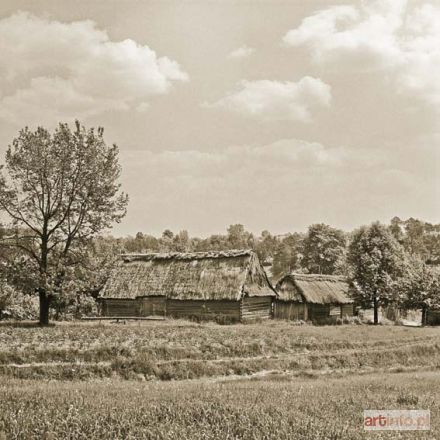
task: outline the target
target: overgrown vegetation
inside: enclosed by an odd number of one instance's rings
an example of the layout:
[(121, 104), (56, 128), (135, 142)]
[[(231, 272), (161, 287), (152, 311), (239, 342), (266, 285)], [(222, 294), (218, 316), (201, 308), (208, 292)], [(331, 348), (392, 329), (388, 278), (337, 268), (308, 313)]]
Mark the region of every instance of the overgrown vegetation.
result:
[(184, 321), (170, 321), (159, 323), (104, 324), (90, 323), (67, 323), (44, 329), (34, 326), (0, 325), (0, 374), (13, 377), (43, 379), (86, 379), (117, 376), (125, 379), (164, 380), (253, 374), (268, 370), (283, 371), (298, 374), (309, 372), (326, 372), (330, 374), (341, 372), (368, 371), (387, 368), (437, 368), (440, 364), (440, 334), (436, 328), (408, 328), (393, 326), (385, 326), (378, 328), (362, 325), (316, 327), (280, 321), (265, 322), (261, 324), (226, 326), (211, 323), (197, 324)]
[[(201, 440), (228, 439), (307, 440), (311, 439), (356, 440), (371, 438), (371, 433), (363, 432), (362, 419), (363, 410), (369, 408), (431, 409), (431, 431), (403, 433), (402, 438), (427, 439), (438, 438), (440, 426), (437, 415), (440, 410), (440, 389), (438, 385), (438, 373), (423, 372), (416, 374), (369, 375), (361, 377), (324, 378), (290, 377), (271, 375), (255, 380), (241, 380), (144, 383), (140, 382), (98, 381), (83, 383), (40, 382), (13, 380), (0, 385), (0, 438), (14, 439), (76, 439), (126, 439)], [(374, 438), (396, 439), (396, 431), (375, 433)]]

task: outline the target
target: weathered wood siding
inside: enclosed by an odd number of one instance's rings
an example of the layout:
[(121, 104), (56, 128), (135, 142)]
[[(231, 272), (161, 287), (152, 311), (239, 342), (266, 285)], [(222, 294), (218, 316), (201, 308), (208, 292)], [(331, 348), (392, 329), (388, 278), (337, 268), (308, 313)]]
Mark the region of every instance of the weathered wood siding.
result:
[(148, 316), (157, 315), (164, 316), (166, 315), (167, 305), (167, 301), (165, 296), (151, 296), (147, 297), (137, 297), (139, 316)]
[(101, 299), (102, 307), (102, 312), (101, 312), (103, 316), (108, 316), (129, 317), (138, 316), (138, 301), (135, 299)]
[(426, 325), (432, 325), (437, 326), (435, 325), (440, 325), (440, 310), (436, 310), (428, 309), (426, 312), (426, 322), (425, 320)]
[(325, 305), (317, 304), (308, 304), (308, 314), (310, 320), (318, 322), (328, 320), (330, 319), (335, 320), (339, 318), (343, 318), (345, 316), (353, 316), (354, 312), (353, 304), (323, 304)]
[(241, 303), (241, 313), (240, 313), (242, 321), (250, 321), (258, 319), (270, 319), (272, 316), (272, 297), (266, 296), (268, 297), (247, 297), (242, 299)]
[(233, 322), (238, 322), (240, 319), (240, 304), (238, 301), (218, 300), (209, 300), (205, 301), (201, 300), (177, 300), (167, 299), (167, 315), (176, 318), (188, 318), (200, 320), (223, 320)]
[(330, 318), (330, 305), (314, 304), (308, 304), (308, 315), (310, 320), (318, 322), (323, 321), (329, 318)]
[(278, 319), (293, 320), (307, 320), (307, 307), (304, 303), (300, 303), (291, 301), (285, 301), (277, 300), (274, 304), (274, 318)]
[(345, 304), (341, 305), (341, 317), (348, 316), (354, 316), (354, 304)]

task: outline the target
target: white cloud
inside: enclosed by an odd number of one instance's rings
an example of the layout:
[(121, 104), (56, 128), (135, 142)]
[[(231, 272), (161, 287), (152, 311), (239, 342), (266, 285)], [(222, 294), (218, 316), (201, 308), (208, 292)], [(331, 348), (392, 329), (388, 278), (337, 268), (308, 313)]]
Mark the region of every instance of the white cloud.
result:
[(207, 104), (208, 107), (217, 107), (222, 108), (246, 115), (269, 120), (294, 120), (303, 122), (307, 122), (311, 120), (313, 111), (321, 107), (326, 107), (330, 105), (331, 97), (331, 87), (318, 78), (306, 76), (297, 82), (283, 82), (267, 80), (243, 81), (239, 84), (239, 89), (216, 102), (211, 104)]
[(244, 45), (232, 51), (229, 55), (229, 57), (234, 58), (245, 58), (251, 56), (255, 51), (255, 49)]
[(286, 44), (292, 46), (305, 46), (309, 48), (315, 62), (334, 66), (340, 70), (379, 70), (385, 72), (395, 85), (397, 92), (413, 95), (436, 105), (440, 105), (440, 6), (428, 3), (418, 7), (409, 7), (406, 0), (383, 0), (374, 2), (362, 2), (361, 6), (335, 6), (319, 11), (313, 15), (304, 18), (300, 26), (287, 32), (283, 39)]
[(137, 107), (146, 108), (145, 102), (151, 95), (168, 93), (174, 81), (184, 81), (189, 78), (176, 62), (166, 57), (158, 57), (155, 52), (145, 45), (141, 45), (130, 39), (116, 42), (110, 40), (106, 32), (98, 29), (93, 21), (82, 21), (70, 23), (62, 23), (41, 18), (21, 12), (0, 20), (0, 52), (2, 56), (0, 67), (1, 84), (3, 92), (0, 96), (0, 116), (14, 122), (27, 123), (42, 122), (42, 118), (50, 123), (57, 123), (58, 119), (84, 117), (100, 113), (104, 110), (123, 110)]
[(372, 148), (327, 147), (319, 143), (293, 139), (283, 139), (270, 144), (256, 147), (246, 146), (236, 146), (213, 152), (189, 151), (169, 151), (163, 152), (141, 151), (121, 151), (121, 160), (123, 168), (124, 188), (130, 195), (131, 201), (125, 227), (134, 230), (145, 230), (145, 226), (158, 232), (169, 226), (177, 230), (195, 226), (193, 218), (197, 218), (198, 231), (211, 232), (222, 231), (230, 222), (238, 221), (257, 231), (269, 226), (274, 230), (288, 230), (317, 221), (324, 221), (341, 226), (349, 224), (353, 226), (377, 219), (387, 220), (395, 215), (413, 215), (416, 206), (431, 206), (438, 178), (435, 173), (426, 172), (423, 176), (417, 175), (412, 169), (402, 165), (391, 150)]

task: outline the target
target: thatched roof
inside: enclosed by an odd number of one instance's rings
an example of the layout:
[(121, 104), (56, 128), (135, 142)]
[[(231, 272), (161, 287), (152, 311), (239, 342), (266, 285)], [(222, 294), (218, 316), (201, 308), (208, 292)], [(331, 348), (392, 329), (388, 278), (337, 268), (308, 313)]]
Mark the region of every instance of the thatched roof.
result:
[(270, 283), (263, 268), (254, 252), (246, 250), (233, 250), (222, 252), (171, 253), (137, 254), (123, 255), (120, 263), (111, 275), (100, 296), (104, 298), (135, 298), (139, 296), (149, 296), (162, 295), (172, 299), (209, 300), (239, 300), (244, 296), (276, 296), (276, 292)]
[(317, 304), (346, 304), (353, 303), (350, 294), (354, 289), (345, 277), (341, 276), (313, 274), (299, 274), (293, 273), (283, 277), (277, 284), (276, 288), (280, 299), (286, 301), (293, 301)]

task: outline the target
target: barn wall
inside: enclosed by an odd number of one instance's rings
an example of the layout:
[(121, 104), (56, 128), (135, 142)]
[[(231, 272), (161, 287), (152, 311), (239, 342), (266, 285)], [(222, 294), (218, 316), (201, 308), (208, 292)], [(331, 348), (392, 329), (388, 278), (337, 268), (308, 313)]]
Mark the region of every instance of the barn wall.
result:
[(241, 303), (241, 313), (240, 313), (242, 321), (250, 321), (258, 319), (268, 319), (272, 317), (272, 297), (269, 296), (265, 297), (247, 297), (242, 299)]
[(201, 320), (219, 320), (224, 319), (225, 321), (238, 322), (240, 319), (240, 304), (238, 301), (216, 300), (179, 300), (167, 299), (167, 315), (177, 318), (191, 318)]
[(129, 317), (138, 316), (138, 302), (134, 299), (102, 299), (102, 316), (108, 316)]
[(342, 305), (341, 306), (341, 313), (342, 317), (347, 316), (354, 316), (354, 304), (344, 304)]
[(426, 312), (426, 325), (440, 325), (440, 310), (429, 310), (429, 308)]
[(353, 304), (342, 304), (344, 305), (336, 304), (309, 304), (308, 309), (309, 319), (318, 322), (323, 321), (331, 319), (336, 321), (336, 319), (341, 318), (345, 316), (353, 316), (354, 312)]
[(285, 301), (277, 300), (274, 304), (274, 319), (297, 320), (307, 320), (307, 307), (304, 303), (300, 303), (291, 301)]
[(165, 296), (152, 296), (148, 297), (137, 297), (138, 305), (139, 316), (150, 316), (155, 315), (164, 316), (166, 315), (167, 305), (166, 303), (167, 301)]
[(308, 315), (310, 320), (319, 322), (327, 319), (331, 316), (329, 314), (330, 312), (330, 306), (328, 305), (316, 304), (308, 304)]

